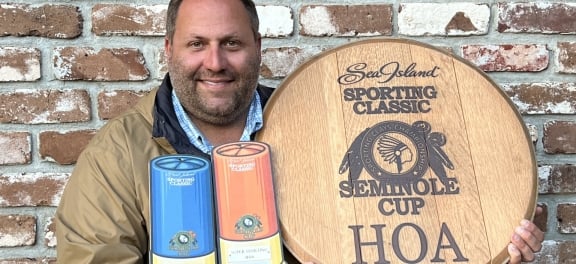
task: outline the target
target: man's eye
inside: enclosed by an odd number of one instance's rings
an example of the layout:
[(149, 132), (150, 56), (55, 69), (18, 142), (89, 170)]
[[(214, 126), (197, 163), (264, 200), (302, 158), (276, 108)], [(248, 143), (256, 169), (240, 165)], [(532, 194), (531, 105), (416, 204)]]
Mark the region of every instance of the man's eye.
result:
[(188, 45), (190, 47), (197, 48), (201, 48), (203, 46), (202, 42), (198, 41), (192, 41), (194, 42), (189, 42)]
[(230, 47), (238, 47), (240, 45), (239, 41), (227, 41), (225, 44), (225, 46)]

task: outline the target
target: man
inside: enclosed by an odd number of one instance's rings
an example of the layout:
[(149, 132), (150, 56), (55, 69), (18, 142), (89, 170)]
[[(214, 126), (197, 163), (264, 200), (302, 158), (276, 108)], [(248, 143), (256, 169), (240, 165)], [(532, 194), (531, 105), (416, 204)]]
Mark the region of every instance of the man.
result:
[[(258, 33), (258, 19), (254, 5), (251, 0), (173, 0), (169, 3), (165, 46), (169, 72), (161, 86), (142, 99), (134, 108), (107, 123), (91, 141), (79, 158), (56, 213), (58, 263), (106, 263), (123, 264), (148, 262), (148, 237), (150, 226), (148, 162), (154, 157), (174, 153), (187, 153), (209, 158), (210, 150), (215, 146), (239, 140), (248, 141), (262, 126), (262, 108), (273, 90), (257, 84), (261, 57), (261, 39)], [(521, 259), (529, 261), (534, 259), (533, 252), (540, 249), (543, 233), (527, 220), (517, 228), (512, 238), (509, 248), (512, 263), (519, 263)]]

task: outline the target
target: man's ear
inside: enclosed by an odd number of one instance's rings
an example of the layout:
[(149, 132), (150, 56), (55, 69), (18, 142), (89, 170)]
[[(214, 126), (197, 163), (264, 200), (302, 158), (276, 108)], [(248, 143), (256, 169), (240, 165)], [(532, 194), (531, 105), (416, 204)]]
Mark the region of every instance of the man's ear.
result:
[(258, 52), (258, 55), (261, 61), (262, 51), (262, 46), (261, 44), (262, 38), (260, 33), (257, 33), (256, 36), (256, 44)]
[(167, 59), (171, 57), (172, 53), (172, 46), (169, 38), (167, 37), (165, 37), (164, 48), (164, 58)]

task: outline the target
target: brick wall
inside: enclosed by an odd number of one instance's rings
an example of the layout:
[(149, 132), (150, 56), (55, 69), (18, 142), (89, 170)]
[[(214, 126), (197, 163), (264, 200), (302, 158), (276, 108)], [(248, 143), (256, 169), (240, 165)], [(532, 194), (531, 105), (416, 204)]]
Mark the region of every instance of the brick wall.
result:
[[(159, 84), (166, 70), (163, 58), (164, 18), (167, 0), (117, 1), (102, 2), (89, 0), (67, 1), (12, 0), (0, 4), (0, 264), (25, 263), (55, 263), (55, 241), (52, 217), (64, 186), (79, 153), (97, 130), (109, 119), (136, 102), (140, 96)], [(474, 2), (432, 1), (441, 3), (425, 3), (421, 1), (373, 0), (356, 1), (338, 0), (296, 1), (257, 0), (262, 23), (260, 31), (264, 35), (262, 82), (274, 86), (303, 61), (321, 51), (350, 41), (378, 36), (403, 37), (425, 42), (450, 50), (477, 65), (498, 83), (516, 104), (531, 132), (539, 168), (539, 200), (546, 208), (546, 215), (536, 221), (547, 231), (545, 246), (538, 259), (539, 263), (572, 263), (576, 257), (576, 83), (576, 3), (561, 3), (549, 4), (539, 1), (520, 3), (479, 0)]]

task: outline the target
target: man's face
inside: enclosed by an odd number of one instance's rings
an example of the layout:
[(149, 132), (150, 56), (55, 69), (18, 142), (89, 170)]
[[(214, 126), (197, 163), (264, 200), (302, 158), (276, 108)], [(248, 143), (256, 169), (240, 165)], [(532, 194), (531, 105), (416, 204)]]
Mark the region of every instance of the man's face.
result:
[(191, 116), (193, 120), (205, 122), (216, 125), (226, 125), (238, 120), (246, 113), (257, 84), (261, 57), (260, 48), (260, 37), (256, 38), (251, 28), (249, 16), (241, 2), (237, 0), (196, 0), (185, 1), (181, 4), (176, 22), (174, 36), (172, 41), (166, 39), (165, 44), (168, 68), (173, 87), (184, 108)]

